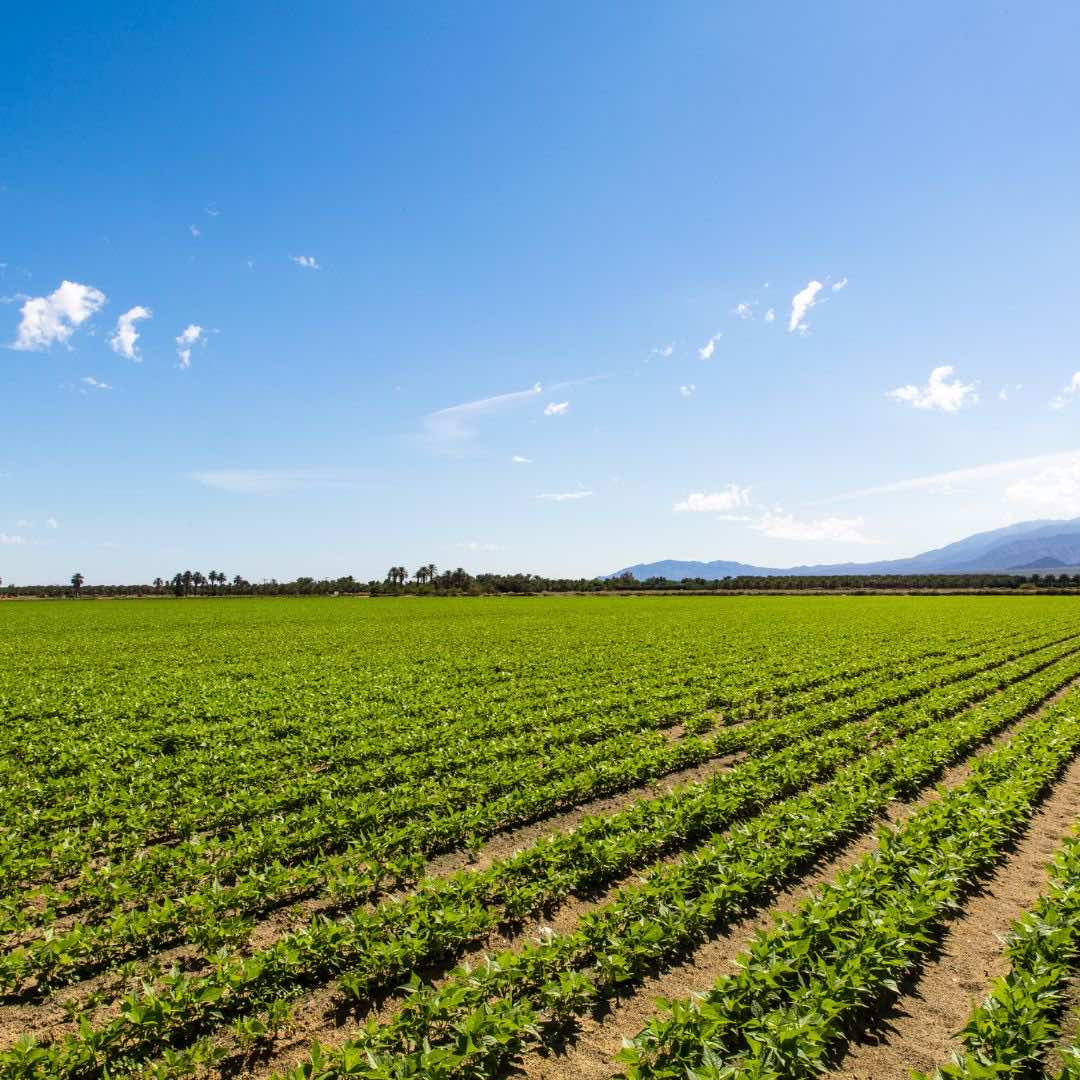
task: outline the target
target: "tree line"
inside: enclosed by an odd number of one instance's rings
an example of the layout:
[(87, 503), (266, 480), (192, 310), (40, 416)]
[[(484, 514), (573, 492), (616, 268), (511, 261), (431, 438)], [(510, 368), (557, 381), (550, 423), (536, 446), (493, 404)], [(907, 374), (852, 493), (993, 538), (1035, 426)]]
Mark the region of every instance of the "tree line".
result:
[(83, 574), (75, 572), (67, 584), (17, 586), (0, 584), (0, 597), (171, 596), (182, 598), (225, 596), (367, 595), (371, 596), (446, 595), (534, 595), (544, 593), (594, 593), (627, 592), (716, 593), (825, 591), (829, 592), (928, 591), (1080, 591), (1080, 574), (1056, 573), (977, 573), (973, 574), (746, 576), (717, 579), (691, 578), (675, 581), (662, 578), (639, 580), (629, 575), (604, 578), (556, 578), (527, 573), (473, 575), (460, 567), (442, 572), (431, 562), (410, 573), (405, 566), (391, 566), (384, 578), (362, 581), (350, 575), (334, 578), (299, 577), (292, 581), (265, 580), (255, 583), (239, 574), (185, 570), (141, 584), (87, 584)]

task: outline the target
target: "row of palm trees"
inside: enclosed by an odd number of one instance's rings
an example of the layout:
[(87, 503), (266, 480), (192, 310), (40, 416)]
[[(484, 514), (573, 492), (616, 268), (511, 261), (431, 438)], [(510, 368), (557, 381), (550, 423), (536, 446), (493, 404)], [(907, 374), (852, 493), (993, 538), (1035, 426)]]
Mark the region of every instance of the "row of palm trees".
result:
[[(161, 592), (167, 585), (178, 595), (198, 595), (201, 588), (205, 594), (208, 588), (211, 592), (217, 587), (223, 588), (228, 582), (227, 574), (212, 569), (205, 577), (200, 571), (185, 570), (174, 575), (171, 579), (155, 578), (153, 584), (156, 591)], [(238, 574), (232, 580), (232, 587), (239, 590), (248, 583)]]
[[(434, 581), (437, 574), (437, 567), (434, 563), (421, 566), (412, 576), (418, 584), (424, 584)], [(394, 566), (389, 569), (385, 580), (390, 584), (403, 585), (409, 580), (409, 574), (405, 566)]]

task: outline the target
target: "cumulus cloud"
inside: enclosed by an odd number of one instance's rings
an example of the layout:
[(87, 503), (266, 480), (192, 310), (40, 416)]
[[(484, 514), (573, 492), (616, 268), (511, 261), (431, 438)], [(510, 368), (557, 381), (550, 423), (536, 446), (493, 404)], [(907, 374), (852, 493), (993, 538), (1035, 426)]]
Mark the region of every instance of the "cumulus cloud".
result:
[(528, 464), (532, 463), (532, 459), (519, 455), (513, 455), (511, 458), (511, 462), (517, 464)]
[(723, 513), (750, 505), (751, 499), (751, 488), (730, 484), (725, 490), (709, 494), (703, 493), (692, 493), (685, 500), (675, 503), (673, 509), (677, 512), (712, 513)]
[(289, 258), (300, 267), (310, 269), (316, 270), (320, 268), (314, 256), (298, 255), (293, 255)]
[(111, 385), (92, 376), (85, 376), (80, 379), (82, 384), (92, 389), (99, 390), (110, 390), (114, 389)]
[(1055, 409), (1061, 409), (1068, 405), (1071, 400), (1080, 392), (1080, 371), (1076, 371), (1070, 381), (1051, 403), (1051, 407)]
[(766, 323), (772, 323), (775, 319), (775, 308), (769, 308), (765, 313), (763, 318)]
[(740, 302), (735, 307), (734, 312), (739, 318), (744, 320), (752, 318), (753, 314), (753, 304), (745, 302)]
[(863, 532), (864, 519), (860, 517), (845, 518), (828, 517), (811, 520), (800, 520), (789, 514), (781, 512), (767, 512), (750, 527), (770, 538), (803, 541), (826, 541), (863, 544), (872, 542)]
[(816, 297), (823, 287), (822, 283), (816, 280), (811, 280), (804, 289), (795, 294), (792, 300), (792, 306), (788, 326), (788, 332), (806, 332), (805, 314), (816, 304)]
[(651, 354), (666, 358), (672, 357), (675, 347), (675, 342), (673, 341), (664, 346), (651, 349)]
[(709, 338), (705, 344), (697, 350), (700, 360), (708, 360), (712, 358), (715, 350), (716, 344), (722, 336), (720, 332)]
[(569, 406), (569, 401), (562, 402), (550, 402), (544, 407), (544, 416), (559, 416), (564, 415), (568, 412)]
[(1051, 465), (1030, 476), (1018, 479), (1007, 486), (1004, 493), (1006, 501), (1027, 506), (1033, 511), (1073, 516), (1080, 514), (1080, 461), (1070, 463)]
[(848, 283), (848, 278), (845, 276), (833, 283), (831, 287), (833, 291), (840, 291), (846, 287)]
[(680, 385), (679, 390), (680, 395), (685, 398), (691, 397), (696, 391), (696, 384), (687, 384), (685, 385)]
[(181, 334), (175, 338), (180, 367), (185, 369), (190, 368), (192, 347), (197, 344), (205, 345), (206, 340), (203, 328), (196, 324), (189, 324)]
[(945, 412), (956, 412), (965, 405), (977, 403), (978, 399), (974, 384), (966, 384), (957, 379), (949, 380), (955, 371), (952, 366), (944, 365), (933, 369), (926, 384), (922, 386), (911, 384), (888, 391), (886, 396), (898, 402), (908, 404), (919, 409), (938, 409)]
[(0, 532), (0, 545), (21, 545), (25, 543), (25, 538), (19, 535)]
[(142, 360), (137, 347), (139, 333), (135, 326), (135, 322), (152, 318), (151, 310), (140, 304), (119, 316), (114, 334), (109, 338), (109, 343), (113, 351), (126, 358), (138, 362)]
[(539, 494), (535, 496), (537, 499), (555, 502), (562, 502), (582, 499), (592, 496), (594, 492), (587, 490), (564, 493), (549, 493)]
[(66, 344), (74, 331), (105, 304), (107, 299), (103, 292), (91, 286), (64, 280), (56, 290), (47, 296), (27, 299), (21, 309), (21, 319), (13, 349), (33, 351), (49, 348), (54, 343)]

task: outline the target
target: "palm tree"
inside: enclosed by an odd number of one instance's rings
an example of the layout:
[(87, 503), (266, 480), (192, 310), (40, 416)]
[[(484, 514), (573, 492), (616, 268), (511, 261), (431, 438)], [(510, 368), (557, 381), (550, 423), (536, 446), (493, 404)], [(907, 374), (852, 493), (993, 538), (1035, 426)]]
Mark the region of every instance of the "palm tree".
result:
[(156, 592), (160, 592), (164, 584), (163, 579), (159, 576), (153, 580), (153, 586)]
[(232, 583), (233, 590), (239, 591), (241, 587), (244, 583), (242, 577), (238, 574), (234, 576)]
[(428, 573), (427, 566), (425, 565), (417, 569), (413, 575), (417, 583), (421, 585), (425, 583), (428, 577)]
[(85, 580), (84, 576), (79, 572), (75, 572), (71, 578), (71, 584), (75, 593), (77, 598), (81, 588)]
[(434, 563), (430, 563), (425, 567), (427, 579), (429, 582), (433, 582), (437, 574), (437, 568)]
[(182, 583), (184, 595), (187, 595), (192, 586), (193, 580), (193, 575), (191, 570), (185, 570), (182, 575)]
[(197, 596), (199, 587), (206, 584), (207, 580), (201, 572), (197, 571), (193, 575), (192, 580)]

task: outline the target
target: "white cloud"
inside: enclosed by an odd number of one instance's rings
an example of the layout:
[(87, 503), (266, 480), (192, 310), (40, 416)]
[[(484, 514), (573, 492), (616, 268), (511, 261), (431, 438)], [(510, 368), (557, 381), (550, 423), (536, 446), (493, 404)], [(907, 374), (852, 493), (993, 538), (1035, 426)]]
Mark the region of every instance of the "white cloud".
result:
[(192, 348), (195, 344), (205, 345), (206, 341), (203, 328), (196, 324), (189, 324), (181, 334), (175, 338), (180, 367), (185, 369), (190, 368)]
[(546, 416), (558, 416), (565, 415), (569, 409), (569, 401), (559, 402), (560, 403), (550, 402), (545, 406), (543, 413)]
[(189, 225), (189, 230), (193, 238), (199, 238), (201, 235), (201, 231), (195, 224)]
[(1010, 460), (978, 466), (947, 471), (850, 491), (814, 501), (813, 505), (823, 505), (855, 498), (923, 490), (938, 492), (954, 492), (959, 485), (975, 483), (1057, 465), (1080, 464), (1080, 449)]
[(1080, 460), (1071, 464), (1051, 465), (1031, 476), (1018, 479), (1006, 487), (1004, 495), (1007, 502), (1024, 504), (1042, 513), (1050, 513), (1071, 516), (1080, 515)]
[(21, 318), (13, 348), (20, 350), (38, 350), (48, 348), (54, 343), (66, 344), (74, 330), (102, 307), (107, 299), (104, 293), (94, 287), (65, 280), (50, 296), (27, 299), (21, 309)]
[(585, 490), (566, 493), (551, 493), (539, 494), (535, 496), (537, 499), (558, 502), (577, 500), (589, 497), (593, 495), (592, 491)]
[(1051, 403), (1051, 407), (1055, 409), (1060, 409), (1065, 407), (1080, 391), (1080, 371), (1076, 371), (1073, 375), (1070, 381)]
[(804, 319), (806, 314), (816, 303), (817, 294), (822, 290), (823, 286), (821, 282), (812, 279), (804, 289), (795, 294), (792, 300), (792, 308), (788, 325), (788, 332), (800, 331), (805, 333), (806, 327)]
[(458, 546), (471, 552), (495, 552), (501, 550), (500, 546), (495, 544), (474, 541), (462, 542)]
[(206, 207), (205, 213), (212, 217), (216, 217), (220, 215), (220, 211), (215, 204), (211, 204)]
[(0, 531), (0, 545), (21, 545), (25, 543), (25, 539), (23, 536), (4, 533)]
[(710, 494), (700, 493), (692, 493), (684, 500), (673, 505), (674, 511), (679, 512), (721, 513), (747, 506), (751, 503), (751, 488), (729, 484), (726, 490)]
[(111, 385), (99, 380), (92, 376), (83, 376), (80, 381), (85, 385), (90, 388), (98, 390), (111, 390), (114, 388)]
[(314, 256), (297, 255), (293, 255), (289, 258), (299, 266), (304, 268), (316, 270), (320, 268)]
[(671, 357), (674, 351), (675, 346), (675, 342), (673, 341), (662, 347), (654, 348), (651, 351), (652, 355), (656, 355), (665, 358)]
[(696, 391), (696, 384), (687, 384), (685, 385), (680, 385), (679, 390), (680, 395), (685, 398), (691, 397)]
[(46, 526), (50, 529), (54, 529), (54, 530), (59, 528), (59, 524), (58, 520), (54, 517), (50, 517), (46, 519)]
[(848, 283), (848, 279), (846, 275), (831, 285), (832, 291), (840, 291), (846, 287)]
[(734, 312), (739, 318), (744, 320), (752, 318), (753, 315), (752, 304), (745, 302), (740, 302), (735, 307)]
[(873, 542), (861, 531), (865, 520), (861, 517), (848, 518), (828, 517), (812, 520), (798, 520), (793, 515), (780, 512), (768, 512), (752, 525), (753, 529), (770, 538), (803, 541), (827, 541), (845, 543), (868, 543)]
[(975, 404), (978, 400), (974, 384), (966, 384), (957, 379), (949, 381), (955, 369), (945, 364), (932, 370), (927, 385), (919, 386), (911, 384), (888, 391), (886, 396), (898, 402), (905, 403), (919, 409), (939, 409), (946, 412), (955, 412), (967, 404)]
[(348, 483), (348, 478), (339, 471), (325, 468), (297, 469), (224, 469), (188, 473), (188, 478), (206, 486), (234, 494), (269, 495), (279, 494), (307, 487), (343, 486)]
[(134, 324), (138, 321), (152, 318), (152, 311), (140, 304), (119, 316), (115, 331), (109, 341), (112, 350), (130, 360), (138, 362), (142, 360), (137, 348), (139, 333)]
[(709, 338), (705, 344), (697, 350), (700, 360), (707, 360), (711, 359), (714, 353), (716, 344), (722, 336), (722, 333), (717, 333)]
[(537, 382), (532, 388), (488, 397), (451, 406), (428, 414), (424, 419), (425, 434), (432, 440), (442, 443), (464, 440), (475, 436), (475, 430), (471, 423), (472, 418), (499, 410), (539, 396), (543, 391), (542, 384)]
[(532, 464), (532, 459), (519, 455), (513, 455), (511, 458), (511, 462), (517, 464)]
[(764, 321), (767, 323), (772, 323), (775, 319), (775, 308), (769, 308), (764, 315)]
[(26, 519), (20, 519), (15, 522), (17, 528), (26, 528), (30, 527), (30, 521)]

